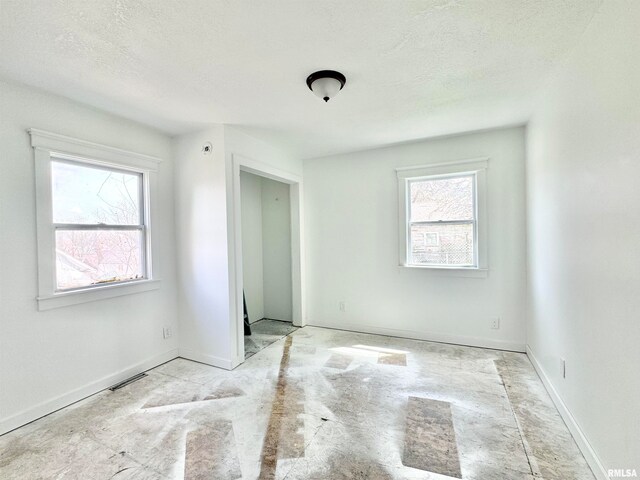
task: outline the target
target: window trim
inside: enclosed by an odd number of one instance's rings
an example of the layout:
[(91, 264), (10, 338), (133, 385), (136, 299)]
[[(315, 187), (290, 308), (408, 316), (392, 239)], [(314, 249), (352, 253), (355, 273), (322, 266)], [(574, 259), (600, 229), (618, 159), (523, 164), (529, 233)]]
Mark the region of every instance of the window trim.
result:
[[(428, 165), (396, 168), (398, 185), (399, 255), (399, 266), (404, 268), (421, 269), (446, 274), (462, 276), (487, 277), (488, 268), (488, 250), (487, 246), (488, 238), (487, 207), (487, 172), (489, 164), (489, 158), (485, 157)], [(473, 174), (475, 178), (475, 220), (474, 257), (476, 261), (474, 266), (445, 266), (412, 264), (408, 262), (410, 221), (409, 220), (410, 209), (408, 193), (408, 184), (412, 181), (428, 178), (439, 177), (443, 178), (460, 176), (465, 174)]]
[[(152, 228), (153, 220), (151, 204), (157, 197), (157, 171), (161, 158), (128, 151), (32, 128), (28, 130), (34, 151), (35, 167), (38, 262), (38, 310), (44, 310), (158, 289), (160, 282), (160, 267), (157, 254), (157, 240)], [(142, 174), (143, 213), (146, 233), (145, 238), (146, 278), (110, 284), (102, 284), (73, 289), (57, 290), (55, 255), (55, 227), (53, 222), (51, 172), (51, 161), (57, 159), (66, 160)]]

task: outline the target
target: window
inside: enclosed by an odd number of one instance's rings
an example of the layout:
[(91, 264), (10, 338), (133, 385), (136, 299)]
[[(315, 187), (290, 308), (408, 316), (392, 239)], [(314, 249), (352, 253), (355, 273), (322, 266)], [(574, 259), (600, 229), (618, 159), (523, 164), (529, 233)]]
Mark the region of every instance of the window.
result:
[(407, 263), (416, 265), (459, 266), (468, 267), (477, 265), (474, 252), (476, 228), (475, 201), (475, 188), (476, 180), (475, 173), (442, 177), (437, 176), (408, 180), (409, 199), (408, 234), (409, 243)]
[(447, 164), (398, 170), (400, 201), (400, 265), (410, 267), (422, 267), (442, 269), (486, 270), (485, 198), (484, 191), (486, 160), (473, 160)]
[(55, 261), (56, 289), (61, 291), (103, 284), (129, 281), (147, 278), (143, 185), (143, 174), (52, 157), (51, 165), (53, 226), (55, 231)]
[(158, 264), (152, 260), (150, 204), (155, 188), (155, 173), (159, 159), (37, 130), (31, 129), (32, 146), (35, 150), (38, 227), (39, 309), (46, 309), (158, 288)]

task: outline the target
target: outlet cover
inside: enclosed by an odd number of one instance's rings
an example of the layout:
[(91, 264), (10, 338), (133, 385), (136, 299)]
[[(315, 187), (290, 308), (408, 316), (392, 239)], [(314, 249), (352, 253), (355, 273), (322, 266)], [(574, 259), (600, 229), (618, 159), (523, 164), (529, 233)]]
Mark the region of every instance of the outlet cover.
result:
[(493, 318), (491, 321), (491, 329), (500, 329), (500, 318)]
[(166, 339), (171, 338), (172, 334), (171, 328), (170, 327), (167, 327), (163, 328), (163, 338)]

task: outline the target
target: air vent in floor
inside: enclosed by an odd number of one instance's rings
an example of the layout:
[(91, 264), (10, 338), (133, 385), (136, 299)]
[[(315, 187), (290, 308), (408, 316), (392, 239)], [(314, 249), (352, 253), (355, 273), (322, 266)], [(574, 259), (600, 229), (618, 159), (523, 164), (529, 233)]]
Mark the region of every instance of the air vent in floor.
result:
[(138, 380), (147, 376), (147, 374), (145, 373), (140, 373), (129, 378), (117, 384), (116, 384), (109, 388), (110, 391), (115, 391), (124, 387)]

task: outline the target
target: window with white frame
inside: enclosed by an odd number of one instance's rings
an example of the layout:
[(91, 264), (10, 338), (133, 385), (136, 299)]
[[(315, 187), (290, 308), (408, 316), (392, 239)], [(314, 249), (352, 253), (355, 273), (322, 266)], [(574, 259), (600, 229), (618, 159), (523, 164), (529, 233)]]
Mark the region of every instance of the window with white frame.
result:
[(155, 188), (155, 173), (160, 159), (37, 130), (31, 128), (32, 145), (35, 149), (38, 232), (39, 309), (45, 309), (149, 290), (157, 288), (157, 262), (152, 262), (150, 220), (150, 204)]
[(55, 264), (56, 290), (63, 291), (105, 284), (112, 284), (148, 278), (143, 186), (144, 173), (136, 171), (130, 171), (52, 156), (51, 165), (53, 226), (55, 233)]
[(485, 180), (486, 160), (473, 160), (432, 166), (398, 169), (400, 212), (400, 265), (410, 267), (425, 267), (445, 269), (486, 269)]

